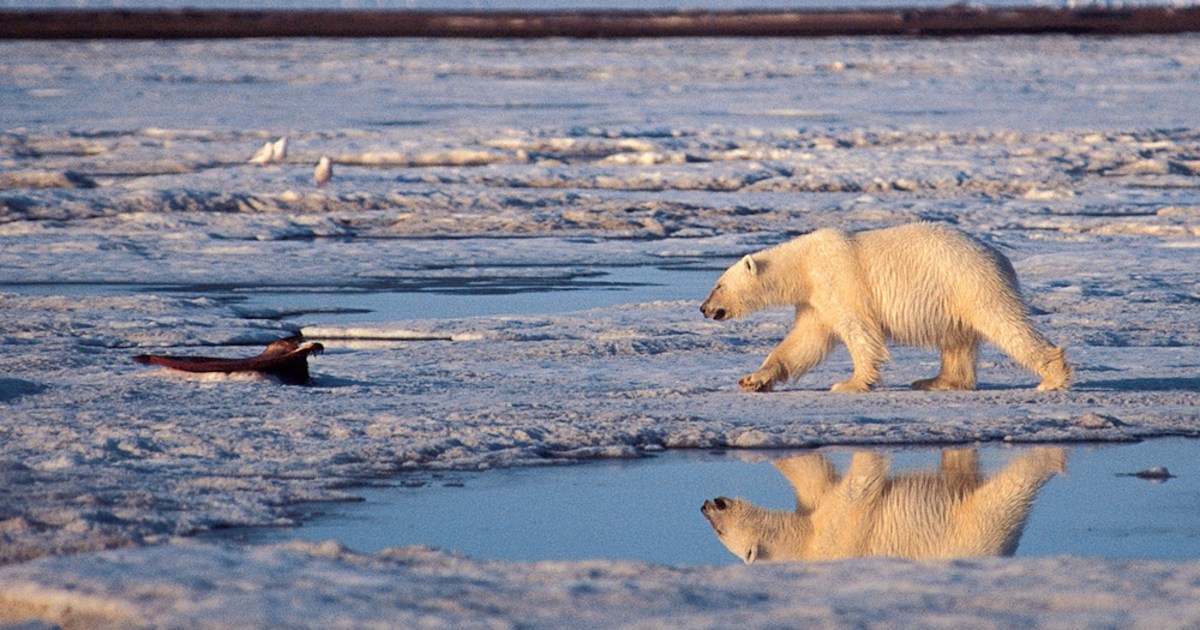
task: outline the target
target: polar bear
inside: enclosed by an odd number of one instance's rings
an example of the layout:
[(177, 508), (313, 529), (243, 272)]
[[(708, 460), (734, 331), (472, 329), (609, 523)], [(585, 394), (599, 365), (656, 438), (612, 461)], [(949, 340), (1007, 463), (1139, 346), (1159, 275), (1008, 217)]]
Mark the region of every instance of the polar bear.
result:
[(831, 387), (834, 392), (866, 392), (878, 382), (880, 365), (890, 358), (885, 342), (938, 348), (941, 352), (941, 370), (937, 377), (915, 381), (913, 390), (970, 390), (976, 386), (976, 355), (980, 340), (986, 339), (1042, 378), (1038, 391), (1066, 390), (1072, 374), (1062, 349), (1051, 344), (1032, 325), (1011, 263), (1002, 253), (948, 225), (923, 222), (850, 234), (835, 229), (821, 229), (769, 249), (748, 255), (725, 271), (701, 306), (703, 316), (719, 320), (742, 317), (769, 306), (795, 306), (794, 328), (767, 357), (759, 369), (739, 380), (745, 391), (769, 392), (775, 384), (796, 378), (823, 360), (839, 338), (848, 348), (853, 364), (852, 377)]
[(882, 556), (913, 559), (940, 559), (1014, 554), (1037, 491), (1053, 476), (1065, 471), (1065, 449), (1044, 447), (1028, 450), (987, 481), (980, 473), (976, 449), (943, 450), (939, 470), (887, 478), (889, 461), (883, 454), (866, 451), (854, 452), (846, 477), (839, 479), (832, 463), (824, 455), (812, 454), (773, 462), (795, 489), (796, 511), (768, 511), (741, 499), (718, 498), (704, 502), (701, 509), (721, 542), (744, 562), (796, 560), (818, 561), (870, 556)]

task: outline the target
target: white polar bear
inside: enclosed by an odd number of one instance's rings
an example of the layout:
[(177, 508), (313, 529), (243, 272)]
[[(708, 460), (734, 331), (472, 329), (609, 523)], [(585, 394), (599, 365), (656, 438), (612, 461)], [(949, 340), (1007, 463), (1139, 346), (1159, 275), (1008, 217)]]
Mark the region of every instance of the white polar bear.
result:
[(942, 453), (940, 468), (935, 472), (909, 473), (888, 479), (889, 460), (882, 454), (866, 451), (855, 452), (845, 478), (839, 479), (832, 463), (821, 454), (810, 454), (773, 463), (795, 489), (796, 511), (768, 511), (741, 499), (721, 497), (704, 502), (702, 511), (722, 543), (743, 562), (797, 560), (818, 561), (870, 556), (882, 556), (915, 559), (941, 559), (1014, 554), (1037, 491), (1054, 475), (1065, 471), (1066, 453), (1062, 448), (1034, 448), (1017, 458), (986, 482), (980, 472), (976, 449), (947, 450)]
[(1032, 326), (1011, 262), (998, 251), (950, 226), (933, 223), (918, 223), (850, 234), (826, 228), (745, 257), (723, 273), (700, 309), (705, 316), (718, 320), (741, 317), (770, 306), (795, 306), (794, 328), (755, 372), (741, 379), (740, 386), (749, 391), (769, 391), (776, 384), (798, 377), (824, 359), (838, 338), (847, 346), (854, 366), (852, 377), (831, 387), (834, 392), (866, 392), (878, 382), (880, 365), (890, 358), (885, 342), (938, 348), (941, 352), (941, 372), (935, 377), (914, 382), (914, 390), (967, 390), (976, 387), (976, 352), (981, 339), (986, 339), (1042, 378), (1038, 391), (1066, 390), (1072, 374), (1062, 349), (1052, 345)]

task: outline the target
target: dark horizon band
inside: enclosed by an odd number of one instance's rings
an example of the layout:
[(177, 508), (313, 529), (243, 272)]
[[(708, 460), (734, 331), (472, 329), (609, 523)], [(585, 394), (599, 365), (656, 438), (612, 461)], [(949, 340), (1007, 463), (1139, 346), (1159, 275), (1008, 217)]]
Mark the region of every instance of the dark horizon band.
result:
[(955, 5), (939, 8), (796, 10), (556, 11), (265, 10), (69, 10), (0, 10), (0, 39), (184, 39), (273, 38), (527, 38), (782, 37), (869, 36), (937, 37), (1058, 33), (1082, 35), (1140, 35), (1200, 32), (1200, 7), (1057, 8), (1040, 7), (990, 8)]

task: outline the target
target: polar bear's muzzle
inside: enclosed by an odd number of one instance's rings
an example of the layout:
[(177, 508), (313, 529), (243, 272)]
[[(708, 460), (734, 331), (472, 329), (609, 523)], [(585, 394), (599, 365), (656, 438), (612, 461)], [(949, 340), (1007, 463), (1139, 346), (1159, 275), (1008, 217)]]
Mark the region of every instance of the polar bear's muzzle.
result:
[(711, 296), (701, 305), (700, 309), (703, 315), (707, 318), (711, 318), (715, 320), (720, 321), (728, 318), (728, 313), (726, 309), (712, 306), (710, 303), (712, 299)]
[(714, 520), (714, 515), (727, 509), (730, 505), (731, 501), (725, 497), (718, 497), (712, 500), (705, 501), (702, 506), (701, 511), (704, 516), (708, 521), (718, 535), (724, 534)]

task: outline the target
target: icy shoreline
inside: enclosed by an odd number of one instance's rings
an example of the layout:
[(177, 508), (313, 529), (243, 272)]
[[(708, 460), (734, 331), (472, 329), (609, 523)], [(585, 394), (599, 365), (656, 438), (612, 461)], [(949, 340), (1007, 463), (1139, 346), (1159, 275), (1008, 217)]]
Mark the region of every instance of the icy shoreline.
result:
[(181, 542), (168, 545), (70, 558), (51, 558), (5, 569), (0, 613), (23, 613), (70, 627), (416, 627), (494, 628), (621, 627), (762, 627), (810, 625), (821, 627), (984, 627), (1099, 628), (1106, 627), (1187, 628), (1200, 621), (1200, 604), (1196, 597), (1200, 563), (1121, 562), (1068, 558), (1012, 561), (990, 559), (929, 563), (869, 560), (855, 562), (688, 569), (619, 562), (525, 563), (482, 562), (421, 548), (398, 549), (370, 556), (348, 553), (334, 545), (298, 544), (244, 550)]
[[(814, 566), (688, 570), (625, 563), (491, 564), (413, 548), (363, 557), (327, 546), (256, 549), (203, 544), (181, 537), (220, 526), (292, 524), (312, 501), (349, 500), (353, 485), (412, 468), (479, 469), (636, 455), (665, 448), (763, 448), (839, 444), (1126, 440), (1157, 435), (1200, 436), (1200, 243), (1200, 138), (1193, 112), (1200, 81), (1200, 44), (1193, 38), (984, 40), (815, 42), (565, 44), (210, 43), (48, 46), (0, 44), (0, 111), (13, 126), (0, 134), (0, 346), (5, 356), (0, 390), (0, 618), (82, 625), (482, 625), (561, 625), (580, 609), (595, 626), (762, 625), (810, 620), (819, 625), (925, 624), (1185, 627), (1200, 622), (1200, 565), (1074, 559), (965, 561), (940, 565), (863, 561)], [(380, 320), (369, 327), (330, 325), (319, 312), (284, 318), (244, 312), (227, 292), (280, 287), (375, 290), (422, 280), (449, 284), (494, 276), (680, 262), (718, 269), (737, 256), (819, 226), (857, 229), (920, 219), (950, 221), (1002, 248), (1017, 268), (1038, 324), (1078, 366), (1073, 391), (1039, 395), (1033, 378), (990, 349), (981, 356), (979, 392), (933, 394), (907, 391), (906, 384), (937, 371), (933, 352), (896, 348), (880, 391), (854, 398), (825, 391), (850, 368), (843, 353), (779, 392), (753, 397), (735, 387), (787, 330), (786, 312), (723, 325), (699, 317), (696, 298), (527, 315)], [(151, 351), (239, 354), (297, 330), (326, 338), (327, 353), (311, 362), (315, 385), (297, 389), (246, 377), (186, 377), (132, 363), (130, 355)], [(255, 147), (287, 132), (293, 157), (279, 165), (245, 165)], [(308, 183), (317, 155), (337, 158), (335, 181), (321, 190)]]

